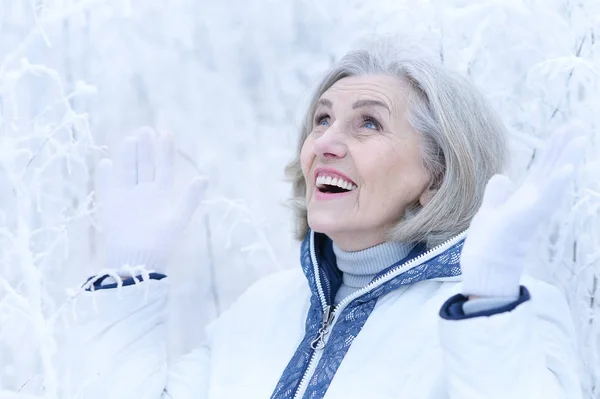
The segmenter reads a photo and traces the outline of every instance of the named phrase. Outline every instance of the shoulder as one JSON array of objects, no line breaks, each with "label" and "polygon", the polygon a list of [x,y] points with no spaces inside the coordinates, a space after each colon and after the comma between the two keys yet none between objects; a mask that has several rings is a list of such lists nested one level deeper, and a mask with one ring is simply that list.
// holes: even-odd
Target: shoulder
[{"label": "shoulder", "polygon": [[260,279],[250,286],[240,297],[236,302],[234,306],[240,303],[246,303],[263,302],[266,300],[288,297],[291,295],[300,295],[304,293],[310,294],[308,284],[301,268],[297,267],[292,269],[275,272]]},{"label": "shoulder", "polygon": [[309,305],[310,291],[306,279],[301,269],[298,267],[293,269],[276,272],[260,279],[249,287],[209,328],[210,331],[216,328],[230,329],[232,324],[243,324],[247,323],[258,324],[268,322],[273,318],[291,317],[291,314],[302,314],[303,309]]}]

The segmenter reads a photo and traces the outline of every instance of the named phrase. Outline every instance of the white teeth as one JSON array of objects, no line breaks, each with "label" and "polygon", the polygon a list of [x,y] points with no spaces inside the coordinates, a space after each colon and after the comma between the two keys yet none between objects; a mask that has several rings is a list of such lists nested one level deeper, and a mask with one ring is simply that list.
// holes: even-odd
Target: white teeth
[{"label": "white teeth", "polygon": [[319,175],[316,180],[316,186],[330,185],[334,185],[346,190],[354,190],[357,186],[347,181],[342,178],[334,177],[329,176]]}]

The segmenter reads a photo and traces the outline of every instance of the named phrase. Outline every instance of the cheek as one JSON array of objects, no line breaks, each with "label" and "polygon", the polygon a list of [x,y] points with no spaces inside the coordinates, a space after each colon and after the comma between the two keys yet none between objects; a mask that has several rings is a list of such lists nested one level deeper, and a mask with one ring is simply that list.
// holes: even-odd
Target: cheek
[{"label": "cheek", "polygon": [[414,201],[428,185],[429,177],[423,166],[418,146],[402,143],[405,145],[383,148],[378,151],[373,151],[362,167],[366,190],[381,207],[386,207],[396,204],[400,206],[405,206]]}]

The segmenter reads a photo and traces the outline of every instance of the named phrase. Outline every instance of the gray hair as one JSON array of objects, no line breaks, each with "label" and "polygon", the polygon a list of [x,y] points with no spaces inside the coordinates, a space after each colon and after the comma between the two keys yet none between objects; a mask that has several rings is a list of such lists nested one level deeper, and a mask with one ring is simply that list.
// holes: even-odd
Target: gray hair
[{"label": "gray hair", "polygon": [[286,166],[286,176],[293,184],[293,196],[291,201],[296,217],[296,238],[303,239],[308,230],[307,213],[305,201],[306,185],[300,164],[300,152],[305,140],[312,130],[313,119],[317,103],[323,93],[342,78],[353,76],[376,75],[389,75],[398,77],[408,83],[411,93],[405,93],[409,105],[408,122],[422,137],[421,145],[422,159],[430,177],[430,188],[438,190],[423,207],[418,202],[408,207],[404,215],[388,233],[388,240],[403,242],[426,242],[428,248],[437,245],[468,228],[471,220],[479,208],[487,181],[495,174],[503,170],[507,152],[507,134],[503,123],[476,87],[465,78],[435,62],[416,58],[403,59],[393,55],[365,50],[348,52],[324,77],[313,95],[301,126],[296,157]]}]

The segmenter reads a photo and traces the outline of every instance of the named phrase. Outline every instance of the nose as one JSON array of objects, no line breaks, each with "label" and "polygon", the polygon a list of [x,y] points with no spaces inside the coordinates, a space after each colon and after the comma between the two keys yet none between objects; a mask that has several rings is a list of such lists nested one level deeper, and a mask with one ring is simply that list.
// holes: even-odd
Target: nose
[{"label": "nose", "polygon": [[330,128],[325,131],[322,135],[315,140],[314,145],[314,150],[317,157],[324,161],[328,160],[343,159],[347,154],[347,147],[344,141],[344,136],[339,130],[335,123]]}]

